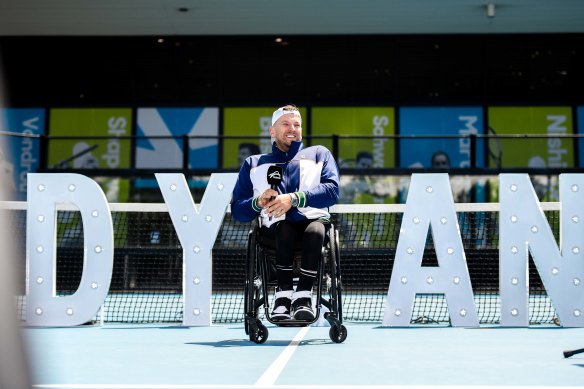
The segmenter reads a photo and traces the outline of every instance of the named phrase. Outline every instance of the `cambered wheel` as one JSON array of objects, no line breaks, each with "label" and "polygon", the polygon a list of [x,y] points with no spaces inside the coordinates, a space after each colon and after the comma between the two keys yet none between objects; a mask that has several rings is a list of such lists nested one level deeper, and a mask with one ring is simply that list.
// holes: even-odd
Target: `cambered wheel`
[{"label": "cambered wheel", "polygon": [[269,333],[267,327],[263,325],[264,324],[258,322],[257,325],[257,331],[254,331],[250,332],[250,340],[258,344],[262,344],[263,343],[268,339]]},{"label": "cambered wheel", "polygon": [[345,341],[347,337],[347,330],[345,326],[343,325],[332,325],[329,331],[329,336],[332,341],[336,343],[341,343]]},{"label": "cambered wheel", "polygon": [[251,331],[248,319],[248,317],[257,317],[254,305],[254,283],[256,260],[256,235],[255,230],[249,232],[248,237],[246,264],[246,274],[244,294],[244,318],[246,318],[244,326],[246,334],[250,335],[251,340]]},{"label": "cambered wheel", "polygon": [[330,235],[330,248],[332,263],[330,269],[330,274],[332,279],[331,296],[334,300],[333,311],[341,323],[343,318],[342,311],[342,295],[341,273],[340,262],[339,239],[338,234],[334,226],[331,226]]}]

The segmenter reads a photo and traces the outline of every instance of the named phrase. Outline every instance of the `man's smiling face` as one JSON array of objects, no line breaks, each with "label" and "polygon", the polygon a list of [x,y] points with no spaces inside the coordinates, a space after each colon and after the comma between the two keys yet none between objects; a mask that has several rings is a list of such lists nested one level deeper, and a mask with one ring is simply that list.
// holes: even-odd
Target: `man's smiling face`
[{"label": "man's smiling face", "polygon": [[271,136],[275,141],[278,148],[286,153],[290,148],[292,141],[300,141],[302,138],[302,118],[296,113],[289,113],[281,116],[270,129]]}]

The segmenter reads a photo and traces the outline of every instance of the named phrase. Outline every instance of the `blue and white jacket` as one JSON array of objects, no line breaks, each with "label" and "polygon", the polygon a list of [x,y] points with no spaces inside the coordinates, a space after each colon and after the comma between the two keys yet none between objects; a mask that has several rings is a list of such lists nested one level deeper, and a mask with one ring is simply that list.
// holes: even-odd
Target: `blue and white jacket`
[{"label": "blue and white jacket", "polygon": [[[295,221],[307,219],[330,219],[328,207],[336,204],[339,198],[339,174],[337,165],[331,153],[325,146],[312,146],[304,149],[302,141],[293,141],[289,152],[284,152],[277,148],[274,141],[271,153],[250,156],[243,162],[232,196],[231,212],[235,219],[242,222],[248,222],[262,215],[262,225],[267,226],[284,219]],[[286,214],[279,217],[273,217],[271,221],[262,211],[257,202],[260,195],[270,187],[267,180],[267,170],[272,165],[280,165],[283,170],[283,178],[277,189],[280,194],[297,192],[299,199],[298,208],[291,208]]]}]

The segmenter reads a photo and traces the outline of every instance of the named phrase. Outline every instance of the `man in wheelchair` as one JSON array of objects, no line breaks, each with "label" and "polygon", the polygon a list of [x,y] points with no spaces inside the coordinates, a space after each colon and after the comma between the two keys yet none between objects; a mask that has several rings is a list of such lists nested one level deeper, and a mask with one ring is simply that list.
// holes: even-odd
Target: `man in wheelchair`
[{"label": "man in wheelchair", "polygon": [[[245,223],[260,217],[262,228],[271,228],[275,239],[277,283],[275,306],[270,317],[275,321],[293,318],[297,320],[314,320],[315,316],[312,304],[312,289],[317,273],[321,252],[330,223],[329,207],[337,203],[339,196],[339,174],[337,165],[330,151],[322,146],[303,147],[302,138],[302,120],[300,112],[294,105],[287,105],[274,111],[270,131],[272,142],[272,152],[267,154],[258,154],[246,158],[240,169],[238,179],[233,192],[231,211],[234,218]],[[293,271],[294,253],[297,242],[301,242],[302,255],[298,283],[293,291]]]}]

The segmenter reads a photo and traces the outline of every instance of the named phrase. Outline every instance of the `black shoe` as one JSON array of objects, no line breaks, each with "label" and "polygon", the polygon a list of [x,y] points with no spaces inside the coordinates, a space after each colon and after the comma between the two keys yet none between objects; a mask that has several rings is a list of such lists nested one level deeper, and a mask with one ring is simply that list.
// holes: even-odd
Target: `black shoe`
[{"label": "black shoe", "polygon": [[292,291],[281,291],[276,293],[276,298],[273,310],[271,314],[271,319],[274,321],[278,321],[292,318],[290,312],[291,304],[291,299]]},{"label": "black shoe", "polygon": [[315,315],[312,306],[312,299],[309,297],[301,297],[294,300],[292,304],[292,308],[294,313],[294,319],[299,320],[307,321],[311,321],[315,319]]}]

